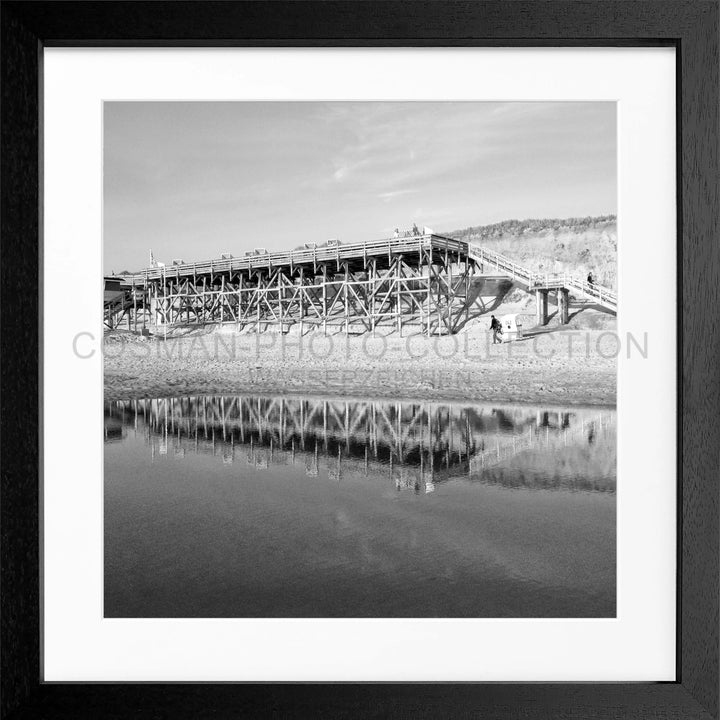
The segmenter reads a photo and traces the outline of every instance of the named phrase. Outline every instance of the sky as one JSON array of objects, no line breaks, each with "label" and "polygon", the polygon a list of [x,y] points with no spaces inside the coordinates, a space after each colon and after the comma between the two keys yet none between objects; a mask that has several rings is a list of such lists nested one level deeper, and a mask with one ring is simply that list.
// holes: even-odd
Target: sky
[{"label": "sky", "polygon": [[108,102],[104,104],[103,233],[105,274],[147,267],[151,250],[159,261],[212,259],[226,252],[238,256],[253,248],[279,250],[334,238],[349,242],[382,238],[417,224],[441,232],[513,219],[615,214],[617,206],[616,109],[614,102],[494,103],[490,102]]}]

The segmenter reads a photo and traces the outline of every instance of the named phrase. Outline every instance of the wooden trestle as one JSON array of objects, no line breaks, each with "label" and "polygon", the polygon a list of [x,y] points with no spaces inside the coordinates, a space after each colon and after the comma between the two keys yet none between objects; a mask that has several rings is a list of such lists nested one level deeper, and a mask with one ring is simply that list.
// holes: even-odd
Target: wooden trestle
[{"label": "wooden trestle", "polygon": [[605,312],[617,313],[617,296],[613,290],[566,275],[539,275],[492,251],[457,239],[431,234],[358,243],[329,245],[277,252],[254,251],[242,257],[148,268],[140,273],[118,279],[125,285],[122,295],[105,302],[105,325],[112,330],[126,321],[128,329],[166,329],[180,326],[233,324],[237,331],[263,332],[273,328],[284,333],[296,324],[301,334],[310,328],[327,332],[374,333],[381,325],[402,334],[406,328],[429,335],[455,334],[469,320],[494,309],[513,285],[537,296],[537,325],[548,323],[548,294],[553,293],[561,325],[568,323],[570,294]]},{"label": "wooden trestle", "polygon": [[[127,279],[138,308],[129,324],[136,329],[145,321],[156,328],[193,325],[234,324],[239,331],[249,328],[259,332],[275,327],[282,332],[297,324],[301,333],[312,327],[327,332],[365,333],[384,325],[402,333],[405,328],[412,327],[429,335],[453,333],[471,316],[475,299],[470,288],[473,276],[480,271],[479,264],[467,254],[467,243],[435,234],[264,254],[161,268],[150,268]],[[477,314],[485,309],[477,306]]]}]

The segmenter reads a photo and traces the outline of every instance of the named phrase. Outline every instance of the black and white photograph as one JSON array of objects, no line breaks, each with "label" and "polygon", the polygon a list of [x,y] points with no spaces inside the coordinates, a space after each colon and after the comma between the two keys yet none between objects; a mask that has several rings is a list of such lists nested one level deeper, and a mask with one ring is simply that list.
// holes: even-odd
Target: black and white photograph
[{"label": "black and white photograph", "polygon": [[718,485],[720,377],[718,134],[718,0],[606,3],[320,2],[145,3],[1,2],[2,75],[2,373],[0,715],[11,717],[295,717],[684,718],[718,717]]},{"label": "black and white photograph", "polygon": [[108,101],[103,105],[104,618],[615,618],[617,614],[617,354],[646,353],[644,339],[618,335],[617,107],[615,102],[285,101],[190,102]]}]

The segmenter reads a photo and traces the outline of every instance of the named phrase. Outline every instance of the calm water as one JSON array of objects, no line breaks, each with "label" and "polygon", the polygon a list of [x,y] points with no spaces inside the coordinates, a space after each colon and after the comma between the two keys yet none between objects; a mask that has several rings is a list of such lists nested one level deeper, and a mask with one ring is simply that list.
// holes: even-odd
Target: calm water
[{"label": "calm water", "polygon": [[105,407],[105,617],[607,617],[616,615],[616,420],[615,411],[445,404],[330,400],[302,397],[226,396],[110,402]]}]

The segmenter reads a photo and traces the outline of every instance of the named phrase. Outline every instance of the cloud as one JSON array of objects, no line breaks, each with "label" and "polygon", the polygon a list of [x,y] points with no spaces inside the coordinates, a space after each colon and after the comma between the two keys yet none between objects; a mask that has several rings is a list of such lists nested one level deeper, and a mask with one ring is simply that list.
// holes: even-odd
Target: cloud
[{"label": "cloud", "polygon": [[391,191],[379,193],[377,197],[385,202],[389,202],[395,198],[411,194],[417,193],[418,191],[414,189],[405,189],[401,190]]},{"label": "cloud", "polygon": [[335,182],[341,182],[346,179],[349,175],[353,174],[365,166],[371,165],[373,162],[373,156],[356,159],[336,159],[334,162],[336,168],[332,175]]}]

